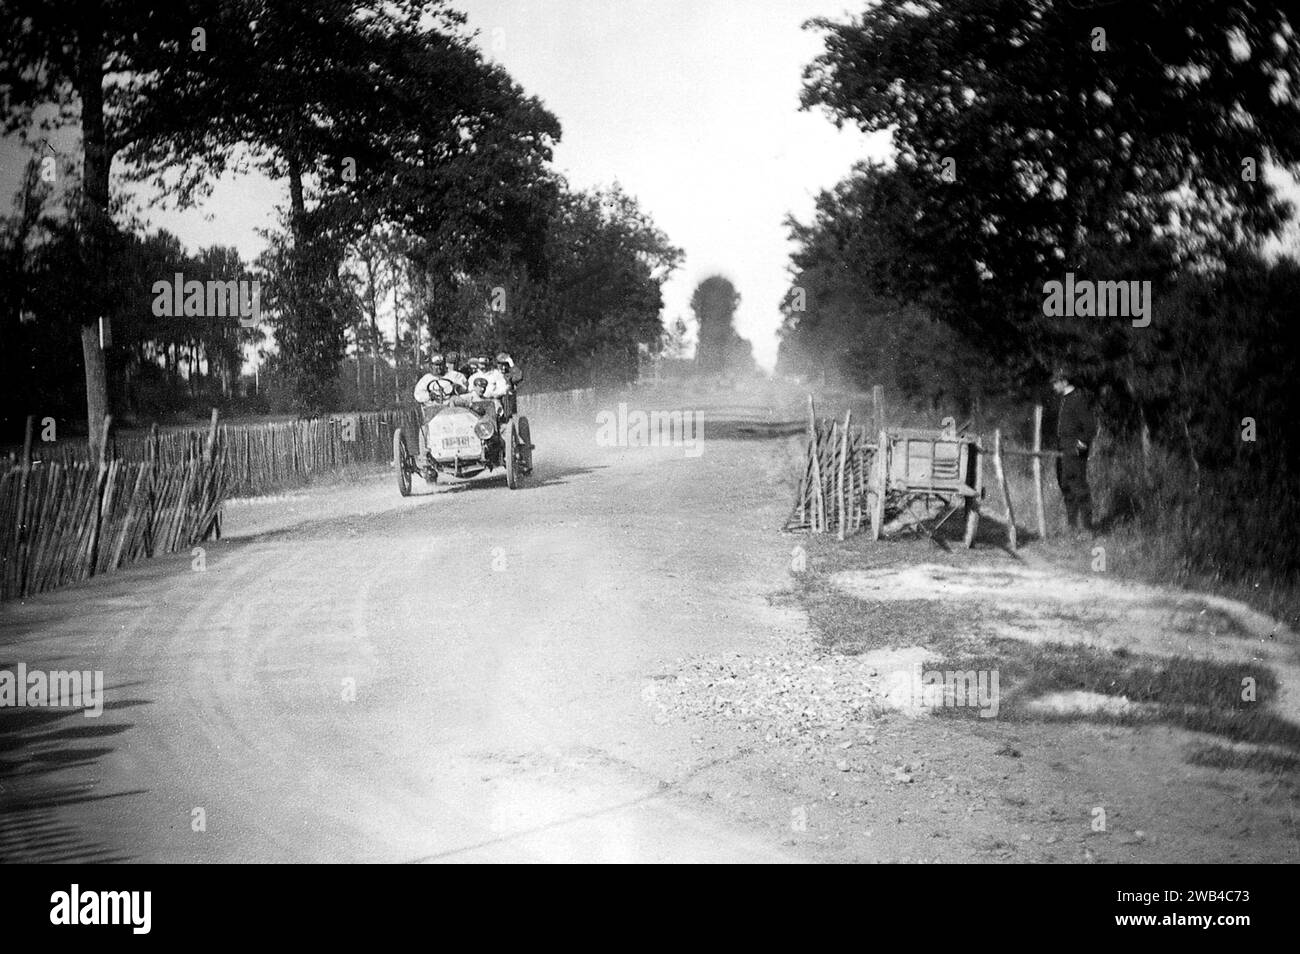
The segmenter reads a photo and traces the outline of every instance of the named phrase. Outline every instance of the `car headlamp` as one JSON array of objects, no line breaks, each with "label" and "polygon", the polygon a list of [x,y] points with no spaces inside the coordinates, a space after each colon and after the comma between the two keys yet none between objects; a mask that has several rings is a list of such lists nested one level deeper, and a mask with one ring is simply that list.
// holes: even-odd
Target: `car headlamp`
[{"label": "car headlamp", "polygon": [[489,421],[480,420],[474,426],[474,432],[480,439],[485,440],[489,439],[493,433],[493,426]]}]

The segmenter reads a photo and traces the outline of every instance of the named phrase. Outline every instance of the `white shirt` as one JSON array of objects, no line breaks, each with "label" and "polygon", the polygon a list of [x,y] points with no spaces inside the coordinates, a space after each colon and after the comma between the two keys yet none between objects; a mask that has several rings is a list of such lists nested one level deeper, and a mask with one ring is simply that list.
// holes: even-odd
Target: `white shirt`
[{"label": "white shirt", "polygon": [[431,373],[424,374],[417,383],[413,392],[415,399],[421,404],[441,401],[454,394],[456,381],[453,374],[463,382],[463,377],[455,372],[447,372],[442,375],[435,375]]},{"label": "white shirt", "polygon": [[422,404],[431,402],[432,398],[429,392],[429,388],[435,379],[435,375],[431,373],[425,373],[418,381],[413,390],[413,395],[416,401]]},{"label": "white shirt", "polygon": [[479,371],[470,376],[469,381],[471,387],[475,379],[481,378],[487,382],[485,397],[492,398],[502,397],[509,393],[510,385],[504,374],[496,368],[492,368],[485,371]]}]

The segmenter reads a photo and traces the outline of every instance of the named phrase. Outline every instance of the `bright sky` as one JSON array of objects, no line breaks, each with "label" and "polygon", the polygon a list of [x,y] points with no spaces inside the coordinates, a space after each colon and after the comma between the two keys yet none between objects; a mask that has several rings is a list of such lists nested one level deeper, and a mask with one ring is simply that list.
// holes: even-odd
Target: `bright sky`
[{"label": "bright sky", "polygon": [[[467,13],[483,49],[559,117],[564,132],[554,164],[578,189],[621,183],[687,257],[665,290],[665,321],[690,317],[689,300],[696,283],[716,271],[729,276],[741,295],[736,327],[753,342],[759,363],[771,368],[776,356],[779,305],[787,286],[788,243],[781,222],[788,212],[807,218],[818,190],[832,185],[868,152],[868,139],[856,130],[837,131],[823,114],[798,112],[802,67],[820,51],[820,38],[800,25],[814,15],[841,17],[859,4],[836,0],[463,0],[453,5]],[[172,230],[191,251],[213,244],[234,245],[250,261],[265,246],[255,230],[274,225],[274,206],[287,202],[286,184],[249,176],[222,180],[200,210],[152,210],[144,216],[150,226]],[[5,198],[14,193],[24,158],[10,140],[0,156]],[[68,149],[76,140],[67,134],[50,137],[55,146]],[[885,140],[875,137],[871,155],[884,156]]]},{"label": "bright sky", "polygon": [[728,276],[741,294],[736,327],[753,342],[759,363],[770,368],[775,363],[780,302],[787,289],[789,245],[782,222],[788,212],[807,219],[817,192],[844,177],[856,159],[887,154],[886,140],[847,129],[839,132],[822,113],[798,111],[802,68],[822,49],[819,35],[800,26],[814,15],[840,18],[866,4],[829,0],[465,0],[462,4],[486,51],[558,116],[564,129],[555,164],[577,187],[604,186],[618,180],[687,256],[665,290],[665,319],[690,318],[689,299],[698,282],[716,271]]}]

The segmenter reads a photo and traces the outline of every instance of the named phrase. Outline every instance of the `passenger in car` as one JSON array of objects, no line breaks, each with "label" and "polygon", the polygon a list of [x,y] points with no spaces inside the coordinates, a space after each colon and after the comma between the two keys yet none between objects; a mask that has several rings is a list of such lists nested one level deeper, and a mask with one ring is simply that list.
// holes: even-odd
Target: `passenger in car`
[{"label": "passenger in car", "polygon": [[470,390],[466,393],[453,396],[450,401],[453,405],[470,408],[481,416],[491,412],[494,403],[486,393],[487,381],[482,377],[472,377],[470,381]]}]

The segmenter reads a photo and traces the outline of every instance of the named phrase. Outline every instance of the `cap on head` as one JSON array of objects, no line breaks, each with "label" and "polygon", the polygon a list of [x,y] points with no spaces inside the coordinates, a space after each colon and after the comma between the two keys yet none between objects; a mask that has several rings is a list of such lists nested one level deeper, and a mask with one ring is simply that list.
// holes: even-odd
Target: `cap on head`
[{"label": "cap on head", "polygon": [[430,354],[430,364],[436,366],[446,366],[446,361],[444,355],[437,353]]},{"label": "cap on head", "polygon": [[1071,377],[1063,367],[1058,366],[1053,369],[1051,376],[1051,381],[1054,382],[1068,383]]},{"label": "cap on head", "polygon": [[509,355],[505,352],[501,352],[496,355],[495,360],[498,365],[512,363]]}]

